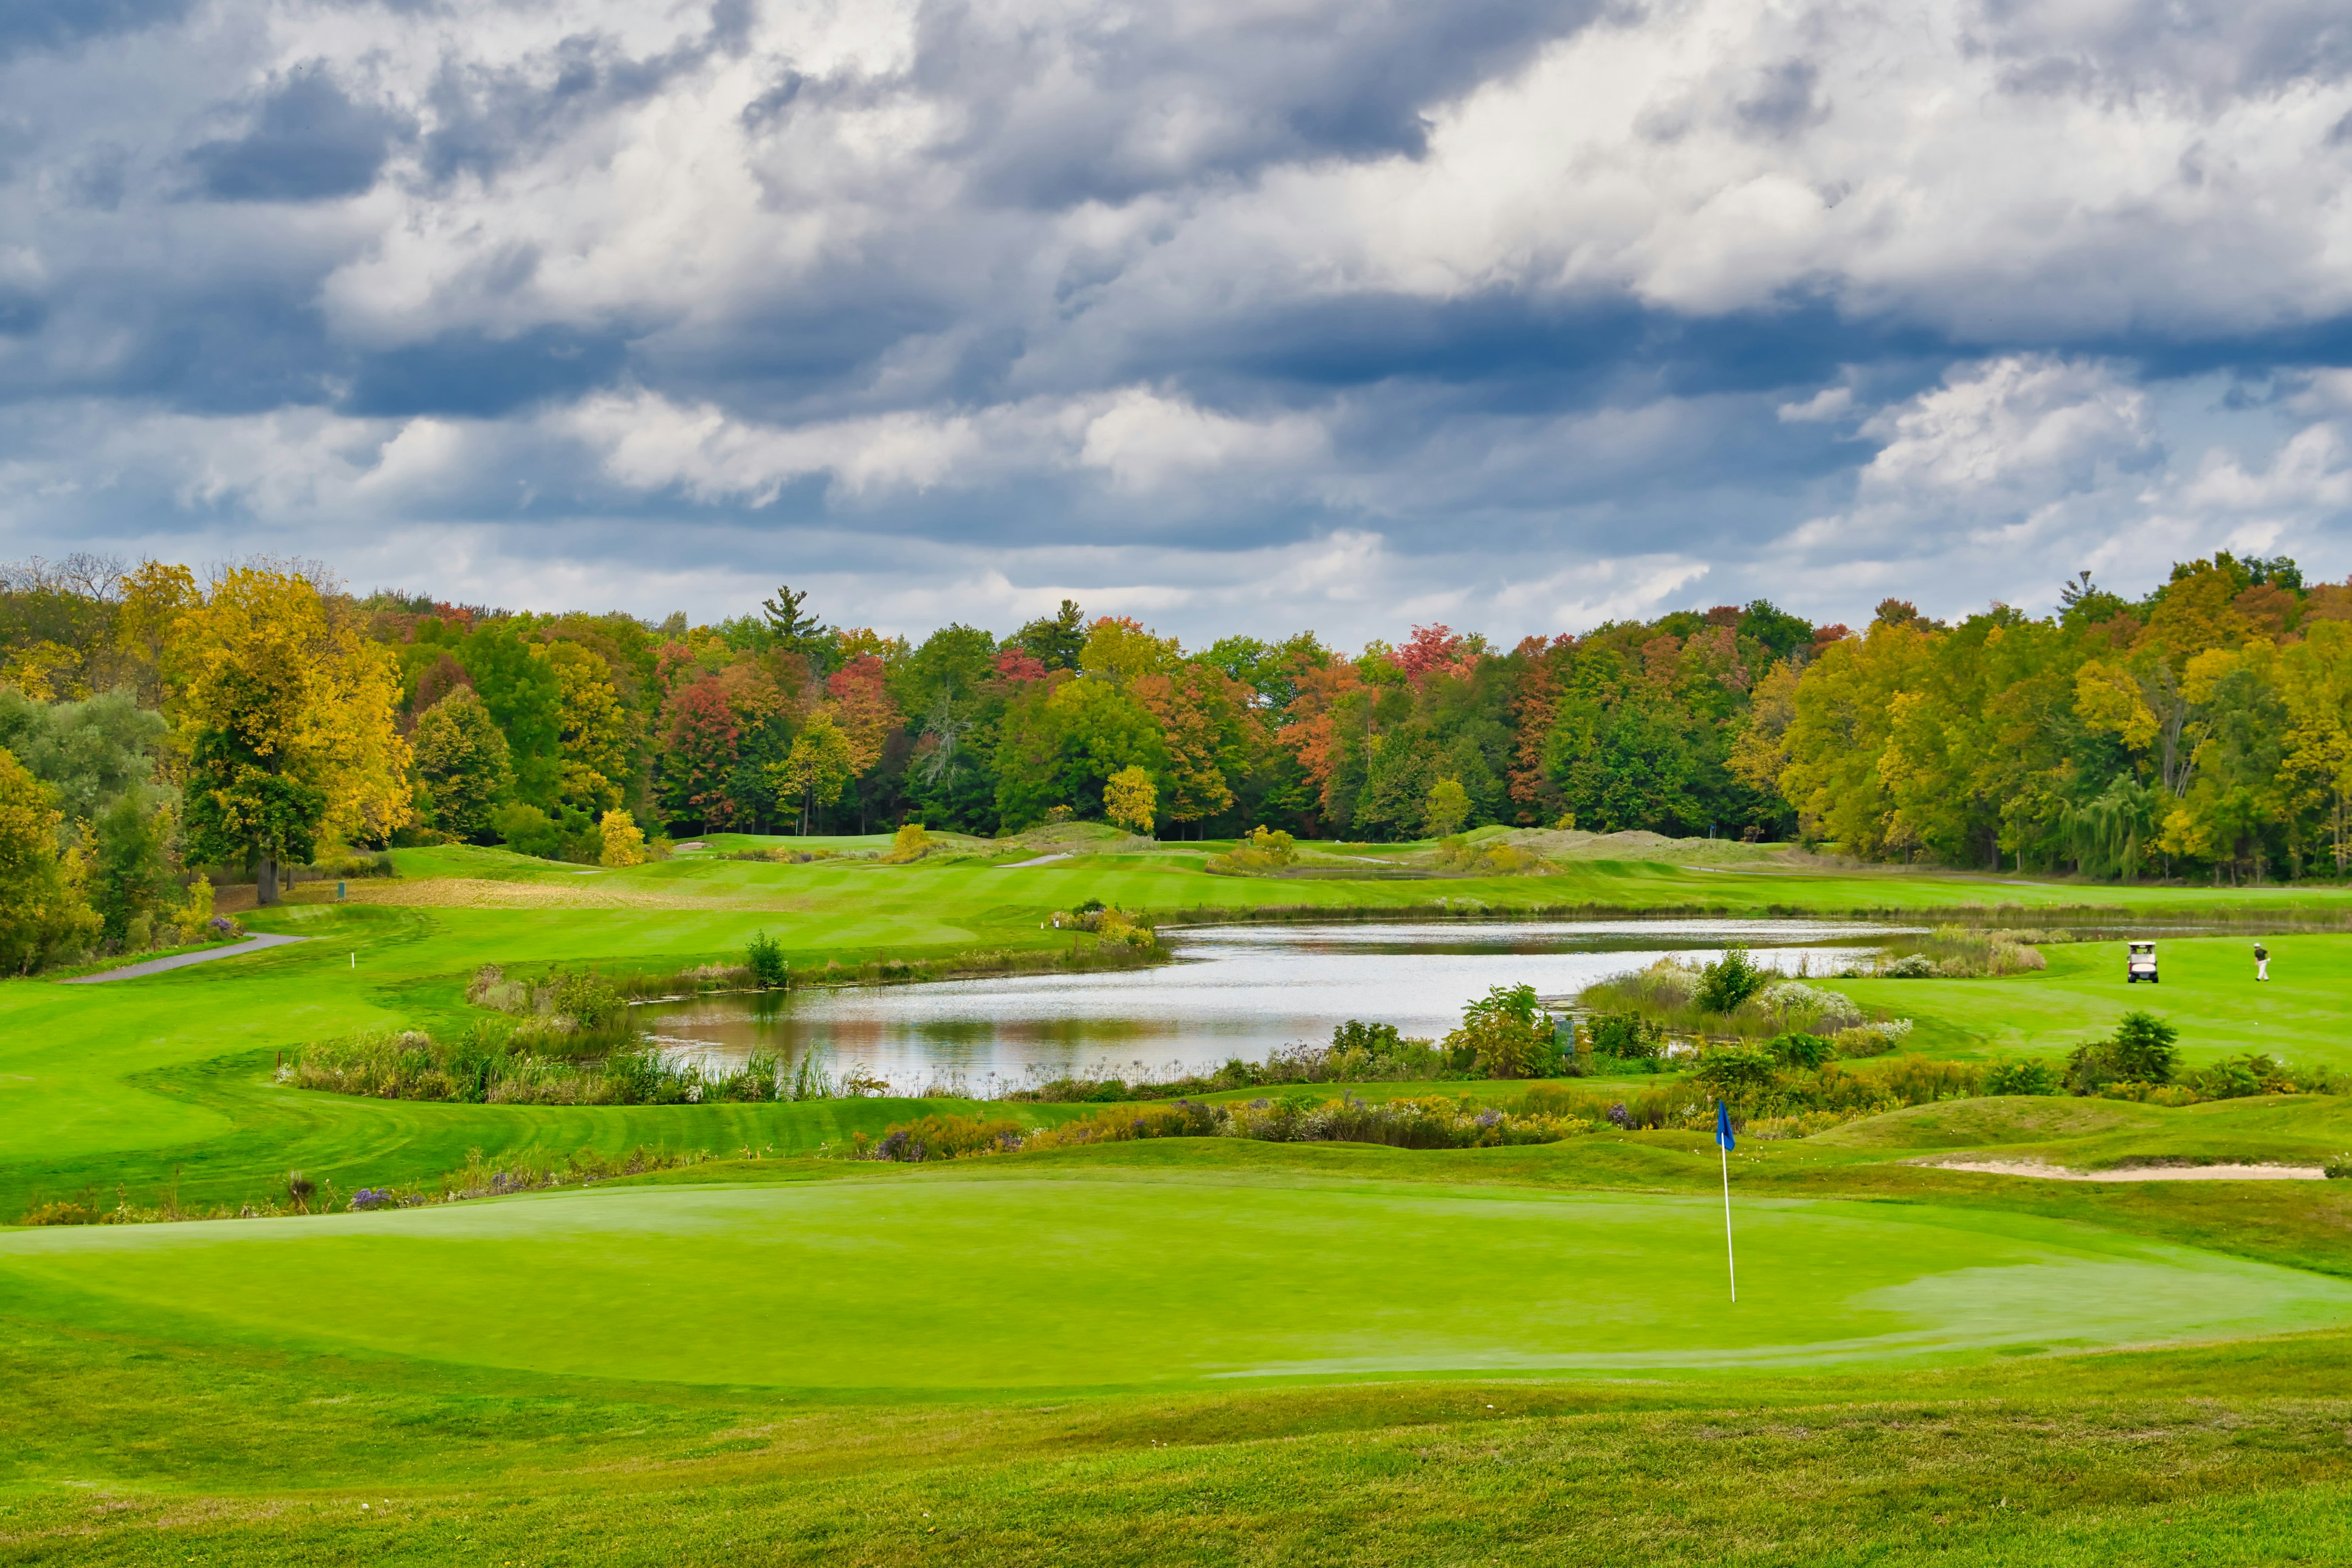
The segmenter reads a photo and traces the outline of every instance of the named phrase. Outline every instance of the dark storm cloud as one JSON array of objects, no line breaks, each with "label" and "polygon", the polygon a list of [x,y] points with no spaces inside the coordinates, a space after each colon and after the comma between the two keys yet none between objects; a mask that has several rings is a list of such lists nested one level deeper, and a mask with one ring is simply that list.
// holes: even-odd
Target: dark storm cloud
[{"label": "dark storm cloud", "polygon": [[551,398],[576,395],[612,382],[626,360],[626,342],[617,334],[589,334],[564,328],[540,328],[502,342],[477,331],[446,334],[432,341],[362,357],[341,411],[360,416],[400,416],[423,414],[493,417]]},{"label": "dark storm cloud", "polygon": [[[911,82],[960,102],[971,128],[953,148],[992,200],[1051,209],[1089,200],[1112,201],[1208,177],[1244,175],[1272,163],[1320,157],[1357,158],[1424,151],[1430,108],[1524,60],[1534,47],[1582,27],[1601,9],[1597,0],[1467,0],[1446,5],[1372,0],[1334,10],[1280,8],[1255,16],[1237,9],[1214,27],[1187,26],[1178,14],[1150,9],[1105,15],[1068,29],[1004,27],[999,16],[963,5],[926,9]],[[1154,110],[1181,103],[1186,122],[1181,141],[1172,145]],[[1028,90],[1032,83],[1060,79],[1067,89],[1045,95]]]},{"label": "dark storm cloud", "polygon": [[372,187],[395,141],[407,129],[404,117],[354,102],[319,64],[299,68],[259,102],[249,129],[237,137],[202,142],[187,157],[205,194],[219,201],[310,202],[357,194]]}]

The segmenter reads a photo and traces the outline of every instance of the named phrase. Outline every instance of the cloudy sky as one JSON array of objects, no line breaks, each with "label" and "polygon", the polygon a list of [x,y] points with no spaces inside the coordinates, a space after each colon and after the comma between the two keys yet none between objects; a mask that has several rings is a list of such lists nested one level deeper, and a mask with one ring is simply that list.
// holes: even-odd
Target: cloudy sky
[{"label": "cloudy sky", "polygon": [[1504,638],[1763,595],[1816,618],[1856,620],[1890,592],[1948,614],[1999,599],[2042,610],[2076,568],[2139,591],[2174,559],[2225,548],[2294,554],[2315,578],[2352,570],[2352,26],[2336,0],[14,0],[0,11],[0,560],[89,549],[205,562],[261,551],[322,557],[352,582],[518,606],[736,612],[784,577],[835,620],[918,632],[951,618],[1004,628],[1070,595],[1187,637],[1315,626],[1349,644],[1436,618]]}]

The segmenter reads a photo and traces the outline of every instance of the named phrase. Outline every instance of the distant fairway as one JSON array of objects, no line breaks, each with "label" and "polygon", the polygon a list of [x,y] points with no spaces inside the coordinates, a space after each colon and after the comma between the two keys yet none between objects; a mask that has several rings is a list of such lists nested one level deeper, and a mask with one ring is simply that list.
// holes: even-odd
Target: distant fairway
[{"label": "distant fairway", "polygon": [[2352,1324],[2352,1283],[2030,1216],[1790,1199],[1740,1205],[1742,1300],[1725,1300],[1720,1207],[1705,1199],[1326,1180],[1241,1170],[1141,1173],[1034,1167],[890,1174],[777,1186],[618,1189],[371,1215],[0,1235],[0,1290],[26,1311],[186,1341],[267,1341],[547,1373],[848,1392],[1076,1388],[1537,1370],[1707,1371],[1967,1360],[2009,1352],[2232,1337]]}]

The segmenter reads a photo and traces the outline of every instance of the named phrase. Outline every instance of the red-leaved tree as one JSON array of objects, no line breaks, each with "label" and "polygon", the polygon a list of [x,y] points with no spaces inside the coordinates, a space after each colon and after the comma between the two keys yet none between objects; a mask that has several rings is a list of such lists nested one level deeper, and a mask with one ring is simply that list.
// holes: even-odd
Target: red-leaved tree
[{"label": "red-leaved tree", "polygon": [[670,700],[660,761],[663,801],[673,818],[696,820],[704,830],[724,828],[741,814],[727,789],[736,764],[740,732],[721,681],[706,676],[681,688]]}]

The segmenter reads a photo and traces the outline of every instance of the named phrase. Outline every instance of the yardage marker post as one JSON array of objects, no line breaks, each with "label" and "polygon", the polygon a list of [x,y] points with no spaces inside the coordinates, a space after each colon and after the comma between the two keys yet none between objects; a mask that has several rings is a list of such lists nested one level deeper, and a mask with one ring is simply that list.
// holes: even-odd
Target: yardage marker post
[{"label": "yardage marker post", "polygon": [[1727,1262],[1731,1302],[1737,1302],[1736,1259],[1733,1244],[1731,1208],[1729,1200],[1727,1158],[1734,1142],[1726,1102],[1719,1100],[1717,1136],[1722,1164],[1727,1248]]}]

